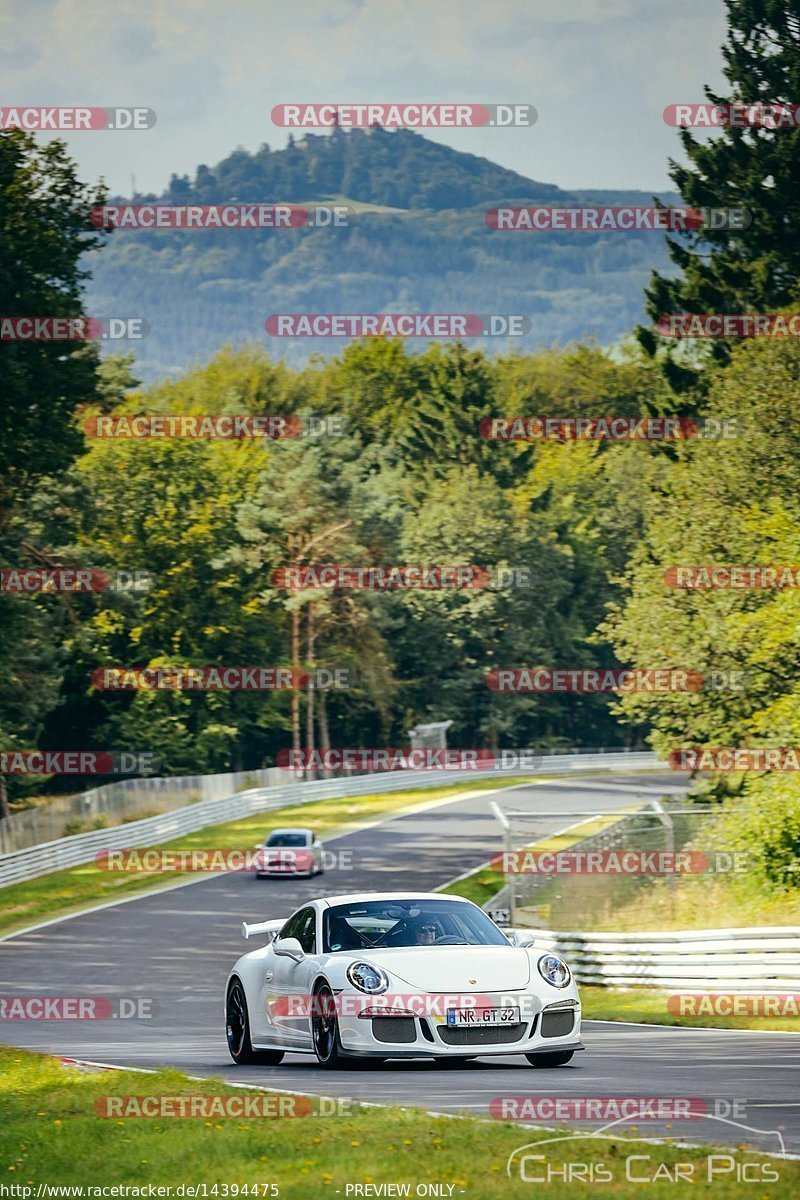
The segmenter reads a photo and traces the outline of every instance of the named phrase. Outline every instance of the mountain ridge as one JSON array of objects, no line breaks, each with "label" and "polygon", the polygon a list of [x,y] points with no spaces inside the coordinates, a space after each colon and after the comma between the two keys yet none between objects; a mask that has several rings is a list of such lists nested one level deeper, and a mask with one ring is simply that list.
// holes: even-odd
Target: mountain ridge
[{"label": "mountain ridge", "polygon": [[88,265],[94,274],[86,289],[88,312],[144,317],[152,332],[135,346],[138,374],[146,383],[207,360],[223,345],[262,342],[273,358],[299,365],[313,353],[336,354],[344,345],[341,339],[267,337],[265,318],[281,312],[430,312],[522,314],[532,319],[530,331],[523,338],[470,338],[490,353],[528,350],[591,337],[605,345],[616,340],[643,317],[643,287],[652,269],[668,270],[663,235],[646,232],[501,232],[487,228],[484,211],[501,205],[552,204],[651,204],[652,194],[630,190],[572,191],[528,178],[486,159],[441,145],[409,130],[371,130],[306,136],[281,150],[237,148],[212,168],[201,163],[192,177],[173,175],[163,193],[116,198],[117,202],[188,204],[310,202],[329,196],[359,206],[346,227],[233,230],[116,230]]}]

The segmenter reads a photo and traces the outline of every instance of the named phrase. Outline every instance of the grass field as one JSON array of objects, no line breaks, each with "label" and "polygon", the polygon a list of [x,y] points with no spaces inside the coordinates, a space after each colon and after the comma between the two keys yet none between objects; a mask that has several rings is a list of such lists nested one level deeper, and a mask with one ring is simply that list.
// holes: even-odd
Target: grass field
[{"label": "grass field", "polygon": [[[464,792],[492,790],[492,780],[481,779],[445,786],[319,801],[310,804],[294,805],[203,829],[167,843],[159,843],[158,849],[183,850],[210,848],[249,849],[262,840],[269,829],[279,825],[310,826],[321,835],[334,836],[361,822],[397,814],[405,810]],[[0,889],[0,934],[10,933],[38,921],[118,898],[175,885],[177,879],[185,880],[186,875],[138,873],[117,873],[100,870],[93,862]],[[525,781],[525,777],[499,780],[496,786],[504,787]],[[125,848],[125,826],[119,826],[119,847]]]},{"label": "grass field", "polygon": [[[396,1108],[360,1107],[332,1116],[272,1117],[99,1117],[94,1106],[107,1104],[106,1097],[211,1095],[244,1098],[250,1095],[214,1080],[193,1081],[181,1073],[85,1072],[43,1056],[0,1048],[0,1184],[31,1191],[3,1191],[3,1195],[35,1200],[39,1185],[145,1187],[205,1186],[207,1196],[276,1195],[289,1200],[321,1196],[377,1196],[366,1185],[408,1185],[411,1197],[420,1184],[439,1184],[437,1195],[479,1200],[546,1195],[556,1200],[581,1194],[581,1182],[564,1183],[558,1176],[542,1190],[530,1177],[584,1163],[612,1175],[612,1182],[594,1182],[600,1196],[647,1196],[655,1200],[674,1199],[693,1183],[692,1194],[729,1200],[744,1195],[787,1200],[800,1194],[800,1162],[765,1157],[751,1150],[682,1147],[638,1141],[633,1127],[608,1140],[583,1136],[528,1151],[546,1156],[546,1162],[525,1162],[526,1179],[506,1175],[507,1158],[513,1150],[558,1135],[497,1120],[451,1119]],[[764,1181],[744,1188],[735,1178],[744,1163]],[[656,1180],[646,1185],[626,1181],[626,1171]],[[302,1097],[283,1102],[290,1111],[303,1110]],[[676,1185],[677,1164],[692,1178]],[[628,1156],[649,1155],[629,1165]]]},{"label": "grass field", "polygon": [[582,916],[581,928],[586,930],[622,932],[794,925],[800,925],[800,890],[770,893],[749,880],[741,881],[735,877],[723,876],[686,875],[678,877],[673,890],[665,878],[654,879],[647,888],[642,888],[635,898],[623,904],[597,906],[591,914]]},{"label": "grass field", "polygon": [[[794,1032],[800,1034],[800,1016],[773,1016],[767,1017],[745,1016],[727,1017],[715,1015],[682,1016],[668,1012],[667,1002],[670,995],[679,990],[674,988],[670,991],[646,988],[617,989],[580,986],[583,1019],[591,1019],[638,1022],[697,1028],[712,1028]],[[723,984],[713,990],[720,994],[726,991]],[[687,988],[688,993],[699,989]]]}]

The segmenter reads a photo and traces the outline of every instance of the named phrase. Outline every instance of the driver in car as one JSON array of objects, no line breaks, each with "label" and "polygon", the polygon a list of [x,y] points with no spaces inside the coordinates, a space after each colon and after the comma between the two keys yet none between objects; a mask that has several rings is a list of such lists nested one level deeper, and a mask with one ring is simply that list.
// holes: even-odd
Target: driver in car
[{"label": "driver in car", "polygon": [[415,924],[414,931],[414,940],[416,945],[434,945],[437,935],[437,927],[428,920],[423,919]]}]

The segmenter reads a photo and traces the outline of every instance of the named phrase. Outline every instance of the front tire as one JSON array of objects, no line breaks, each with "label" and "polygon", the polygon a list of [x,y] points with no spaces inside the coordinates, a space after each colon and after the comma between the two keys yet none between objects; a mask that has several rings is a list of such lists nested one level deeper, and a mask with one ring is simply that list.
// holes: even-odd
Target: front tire
[{"label": "front tire", "polygon": [[335,1069],[343,1067],[343,1056],[334,996],[327,984],[321,984],[315,992],[311,1023],[312,1023],[312,1039],[315,1053],[319,1066],[325,1069]]},{"label": "front tire", "polygon": [[530,1053],[525,1055],[530,1065],[536,1068],[553,1068],[565,1065],[573,1058],[574,1051],[561,1051],[563,1052],[541,1053]]},{"label": "front tire", "polygon": [[259,1064],[266,1065],[279,1065],[284,1057],[284,1051],[258,1051],[253,1049],[250,1037],[248,1008],[243,986],[238,978],[231,980],[226,999],[226,1036],[230,1055],[237,1065]]}]

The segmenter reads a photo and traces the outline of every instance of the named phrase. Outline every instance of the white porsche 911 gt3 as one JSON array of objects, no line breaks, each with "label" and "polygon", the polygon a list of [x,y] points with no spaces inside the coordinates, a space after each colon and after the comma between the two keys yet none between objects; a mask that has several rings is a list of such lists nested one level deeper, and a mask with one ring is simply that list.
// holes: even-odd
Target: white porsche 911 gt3
[{"label": "white porsche 911 gt3", "polygon": [[556,1067],[567,1063],[582,1046],[580,1039],[580,1000],[569,968],[561,959],[530,944],[532,933],[502,932],[482,909],[466,899],[434,893],[366,893],[323,898],[308,902],[287,919],[242,925],[242,936],[265,935],[270,943],[239,958],[228,978],[224,1005],[228,1048],[235,1063],[279,1064],[287,1052],[315,1054],[320,1067],[335,1068],[348,1058],[428,1057],[450,1063],[484,1055],[524,1054],[533,1067]]}]

